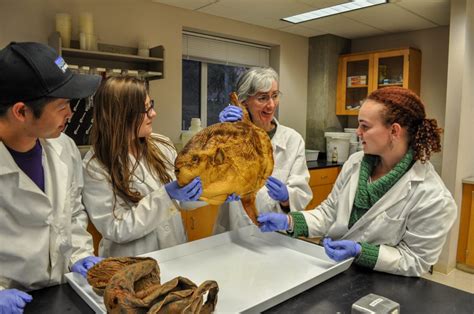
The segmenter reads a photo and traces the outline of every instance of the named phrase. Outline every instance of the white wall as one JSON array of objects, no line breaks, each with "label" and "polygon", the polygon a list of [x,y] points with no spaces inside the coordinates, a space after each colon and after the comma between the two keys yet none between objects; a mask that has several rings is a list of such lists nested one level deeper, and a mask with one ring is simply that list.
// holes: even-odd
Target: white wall
[{"label": "white wall", "polygon": [[[474,91],[473,87],[474,73],[474,0],[451,0],[451,11],[448,74],[445,136],[445,144],[442,177],[446,185],[453,192],[460,211],[462,194],[462,179],[474,175],[474,139],[472,135],[472,131],[474,124]],[[459,221],[457,221],[446,243],[440,262],[448,270],[455,266],[456,260],[456,254],[459,229]]]},{"label": "white wall", "polygon": [[191,29],[229,37],[267,44],[276,47],[272,50],[271,63],[278,71],[281,77],[280,88],[284,95],[279,112],[280,123],[296,129],[304,138],[306,124],[301,122],[306,120],[308,44],[307,38],[200,13],[154,3],[149,0],[41,0],[0,0],[0,46],[3,47],[11,41],[36,41],[47,43],[47,38],[54,29],[54,14],[60,12],[67,12],[73,15],[73,39],[78,39],[78,17],[80,12],[91,12],[94,17],[95,31],[102,43],[136,47],[139,39],[144,37],[152,46],[163,45],[165,49],[164,79],[151,82],[151,95],[158,103],[158,115],[154,123],[155,131],[167,135],[177,142],[180,132],[181,118],[182,68],[181,62],[182,52],[181,33],[183,29]]},{"label": "white wall", "polygon": [[[446,93],[448,60],[449,34],[449,27],[438,27],[424,30],[400,33],[390,35],[378,36],[360,39],[356,39],[352,41],[352,52],[359,52],[394,48],[411,47],[420,49],[422,53],[420,96],[425,104],[428,117],[436,119],[441,127],[445,126]],[[434,154],[431,161],[439,173],[441,173],[442,159],[443,153]]]}]

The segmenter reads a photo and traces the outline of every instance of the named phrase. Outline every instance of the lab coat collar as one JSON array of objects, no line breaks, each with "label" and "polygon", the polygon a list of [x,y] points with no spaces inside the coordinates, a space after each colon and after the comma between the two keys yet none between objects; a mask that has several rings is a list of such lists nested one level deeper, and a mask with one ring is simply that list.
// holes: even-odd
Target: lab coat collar
[{"label": "lab coat collar", "polygon": [[0,176],[5,175],[12,173],[18,172],[21,170],[20,169],[14,160],[7,148],[4,144],[3,141],[0,141],[0,160],[3,160],[2,161],[0,165]]},{"label": "lab coat collar", "polygon": [[[345,239],[365,224],[368,223],[377,216],[405,198],[409,193],[414,182],[424,181],[428,170],[428,165],[421,164],[421,161],[416,161],[414,165],[405,173],[393,187],[369,209],[367,213],[358,220],[347,233],[344,237]],[[361,163],[364,155],[362,151],[357,153],[357,157],[349,159],[351,169],[350,192],[348,200],[349,202],[346,207],[349,212],[346,214],[350,215],[354,202],[354,200],[358,184]]]},{"label": "lab coat collar", "polygon": [[286,150],[287,141],[287,137],[288,133],[284,133],[283,126],[281,125],[280,124],[276,118],[273,118],[273,121],[276,125],[277,129],[272,139],[272,145],[273,143],[275,147],[278,147],[282,149],[282,150]]},{"label": "lab coat collar", "polygon": [[[3,142],[0,142],[0,160],[2,160],[0,167],[0,176],[11,174],[17,174],[17,185],[19,189],[26,191],[44,195],[44,192],[21,170]],[[43,146],[42,158],[44,163],[44,148]],[[45,188],[46,186],[46,175],[45,177]]]},{"label": "lab coat collar", "polygon": [[46,149],[46,147],[50,147],[53,152],[59,157],[61,157],[61,154],[63,150],[63,144],[62,144],[58,141],[51,140],[47,139],[40,139],[40,142],[43,148]]},{"label": "lab coat collar", "polygon": [[[139,163],[137,169],[133,174],[131,179],[136,181],[141,182],[146,185],[152,190],[156,190],[160,188],[161,184],[159,178],[153,176],[152,172],[149,168],[147,163],[142,159]],[[130,168],[136,161],[136,160],[134,156],[130,154],[130,161],[131,163]]]},{"label": "lab coat collar", "polygon": [[[1,140],[0,142],[0,159],[2,162],[0,165],[0,175],[4,175],[17,172],[20,172],[21,169],[18,166],[5,145]],[[52,151],[54,151],[59,158],[63,149],[62,145],[56,141],[51,141],[44,139],[40,139],[41,147],[42,145],[43,151],[47,147],[51,147]]]}]

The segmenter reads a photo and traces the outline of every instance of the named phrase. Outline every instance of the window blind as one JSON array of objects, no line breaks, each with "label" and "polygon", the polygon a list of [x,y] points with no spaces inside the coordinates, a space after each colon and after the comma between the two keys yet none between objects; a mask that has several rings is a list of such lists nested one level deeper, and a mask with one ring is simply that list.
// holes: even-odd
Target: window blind
[{"label": "window blind", "polygon": [[269,66],[270,52],[271,47],[224,38],[186,31],[183,34],[183,58],[206,62],[219,63],[229,65],[260,66],[264,67]]}]

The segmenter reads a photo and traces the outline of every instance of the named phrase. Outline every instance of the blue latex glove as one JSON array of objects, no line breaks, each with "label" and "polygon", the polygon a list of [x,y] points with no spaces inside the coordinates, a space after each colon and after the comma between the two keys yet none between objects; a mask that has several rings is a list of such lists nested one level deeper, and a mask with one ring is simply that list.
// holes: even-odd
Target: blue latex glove
[{"label": "blue latex glove", "polygon": [[179,201],[197,201],[202,193],[202,184],[199,176],[194,178],[191,182],[181,188],[176,180],[169,183],[164,186],[171,199],[175,199]]},{"label": "blue latex glove", "polygon": [[270,176],[267,180],[265,186],[267,187],[269,196],[273,199],[277,201],[284,202],[288,201],[289,197],[288,190],[285,184],[279,180],[274,177]]},{"label": "blue latex glove", "polygon": [[15,289],[8,289],[0,291],[0,314],[19,314],[23,313],[23,310],[27,303],[32,302],[32,296],[22,291]]},{"label": "blue latex glove", "polygon": [[229,105],[222,110],[219,115],[219,121],[222,122],[233,122],[237,121],[242,120],[243,114],[243,112],[241,108],[233,105]]},{"label": "blue latex glove", "polygon": [[228,203],[234,201],[238,201],[240,200],[240,196],[234,193],[233,193],[229,195],[226,200],[225,203]]},{"label": "blue latex glove", "polygon": [[257,220],[260,224],[260,227],[259,227],[262,232],[267,232],[283,230],[284,231],[288,230],[288,217],[286,214],[274,213],[270,212],[268,213],[264,213],[260,214],[257,218]]},{"label": "blue latex glove", "polygon": [[72,268],[71,266],[71,271],[74,272],[78,273],[85,277],[87,276],[87,271],[102,260],[103,260],[103,257],[92,256],[88,256],[73,264]]},{"label": "blue latex glove", "polygon": [[348,258],[355,257],[360,254],[362,248],[360,244],[354,241],[350,240],[340,240],[334,241],[329,238],[323,238],[323,245],[325,249],[326,254],[332,259],[338,262],[344,260]]}]

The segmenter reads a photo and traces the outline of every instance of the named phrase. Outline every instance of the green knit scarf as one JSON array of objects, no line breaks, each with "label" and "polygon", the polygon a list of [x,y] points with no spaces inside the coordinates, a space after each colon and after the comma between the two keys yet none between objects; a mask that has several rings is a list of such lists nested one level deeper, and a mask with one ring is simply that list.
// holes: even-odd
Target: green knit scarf
[{"label": "green knit scarf", "polygon": [[371,183],[368,183],[369,176],[373,171],[379,159],[379,156],[369,155],[365,155],[362,161],[361,166],[357,190],[356,192],[354,205],[359,208],[367,210],[373,206],[397,181],[408,171],[413,164],[413,152],[411,148],[408,151],[399,163],[388,173],[382,177]]}]

